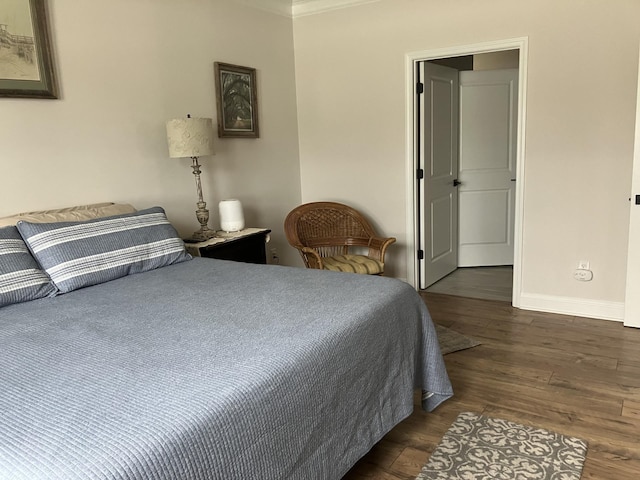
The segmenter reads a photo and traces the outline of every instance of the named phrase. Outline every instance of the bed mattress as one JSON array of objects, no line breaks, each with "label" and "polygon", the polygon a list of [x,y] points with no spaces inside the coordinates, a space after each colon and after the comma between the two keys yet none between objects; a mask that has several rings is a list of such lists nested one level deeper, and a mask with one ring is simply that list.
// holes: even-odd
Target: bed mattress
[{"label": "bed mattress", "polygon": [[414,387],[425,389],[424,409],[430,410],[452,395],[433,325],[422,300],[409,285],[394,279],[196,258],[187,262],[129,276],[55,297],[0,308],[0,478],[13,480],[216,479],[338,479],[387,432],[412,412]]}]

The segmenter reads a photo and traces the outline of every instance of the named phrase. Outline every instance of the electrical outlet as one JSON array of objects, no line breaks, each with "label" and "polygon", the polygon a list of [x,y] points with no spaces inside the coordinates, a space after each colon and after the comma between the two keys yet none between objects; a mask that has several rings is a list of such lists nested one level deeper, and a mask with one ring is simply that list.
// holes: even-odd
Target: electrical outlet
[{"label": "electrical outlet", "polygon": [[591,270],[585,269],[576,269],[574,272],[574,279],[576,280],[585,282],[590,281],[593,279],[593,273]]},{"label": "electrical outlet", "polygon": [[279,255],[278,257],[277,249],[274,247],[273,246],[270,250],[271,256],[271,264],[279,264],[280,262]]},{"label": "electrical outlet", "polygon": [[589,270],[590,268],[590,262],[587,260],[580,260],[577,268],[581,270]]}]

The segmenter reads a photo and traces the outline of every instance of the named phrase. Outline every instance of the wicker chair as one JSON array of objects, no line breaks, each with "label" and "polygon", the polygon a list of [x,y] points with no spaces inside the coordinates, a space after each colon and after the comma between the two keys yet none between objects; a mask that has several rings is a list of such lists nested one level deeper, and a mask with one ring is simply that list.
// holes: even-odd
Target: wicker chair
[{"label": "wicker chair", "polygon": [[285,220],[285,232],[288,242],[299,251],[307,268],[379,275],[384,273],[384,258],[387,247],[397,240],[393,238],[383,238],[378,236],[368,221],[357,211],[349,206],[333,202],[314,202],[299,206],[289,213]]}]

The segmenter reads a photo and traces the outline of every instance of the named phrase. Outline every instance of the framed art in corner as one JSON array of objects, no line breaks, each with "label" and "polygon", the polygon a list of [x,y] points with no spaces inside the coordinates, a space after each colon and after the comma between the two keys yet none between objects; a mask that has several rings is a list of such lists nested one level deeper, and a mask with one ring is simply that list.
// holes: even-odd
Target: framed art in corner
[{"label": "framed art in corner", "polygon": [[256,73],[257,69],[224,63],[216,62],[214,64],[218,122],[218,137],[232,137],[259,138]]},{"label": "framed art in corner", "polygon": [[1,0],[0,5],[0,97],[36,98],[57,99],[58,93],[50,37],[46,5],[46,0]]}]

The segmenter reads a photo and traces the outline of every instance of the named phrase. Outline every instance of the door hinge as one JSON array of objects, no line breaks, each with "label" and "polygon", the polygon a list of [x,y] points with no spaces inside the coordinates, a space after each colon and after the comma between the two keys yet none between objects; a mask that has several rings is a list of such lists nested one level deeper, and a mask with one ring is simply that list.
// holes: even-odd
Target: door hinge
[{"label": "door hinge", "polygon": [[419,94],[423,94],[424,92],[424,84],[420,82],[419,81],[416,85],[416,93]]},{"label": "door hinge", "polygon": [[423,179],[424,177],[424,170],[422,169],[417,169],[417,174],[416,172],[417,178],[418,179]]},{"label": "door hinge", "polygon": [[417,253],[418,260],[423,260],[424,258],[424,251],[422,250],[418,250]]}]

